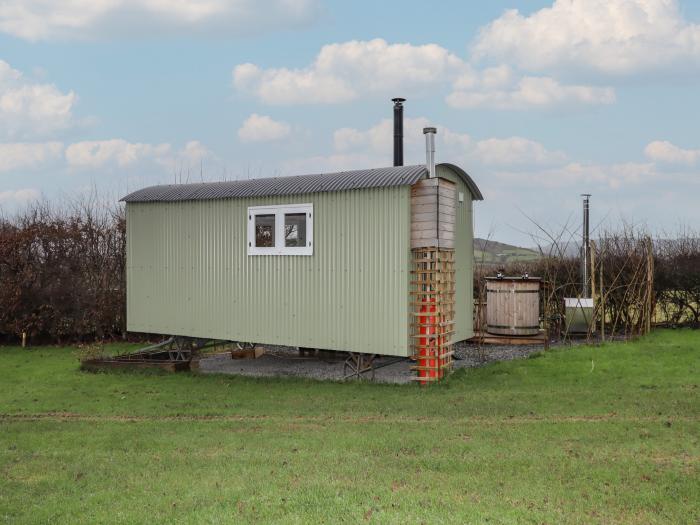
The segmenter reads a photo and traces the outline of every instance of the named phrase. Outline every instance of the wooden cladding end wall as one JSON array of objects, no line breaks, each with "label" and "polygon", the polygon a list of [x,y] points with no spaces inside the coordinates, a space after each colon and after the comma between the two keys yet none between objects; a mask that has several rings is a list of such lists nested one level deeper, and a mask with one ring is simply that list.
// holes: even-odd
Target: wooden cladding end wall
[{"label": "wooden cladding end wall", "polygon": [[451,181],[440,178],[431,178],[422,180],[412,186],[411,193],[411,249],[418,248],[433,247],[451,249],[455,248],[456,196],[456,185]]}]

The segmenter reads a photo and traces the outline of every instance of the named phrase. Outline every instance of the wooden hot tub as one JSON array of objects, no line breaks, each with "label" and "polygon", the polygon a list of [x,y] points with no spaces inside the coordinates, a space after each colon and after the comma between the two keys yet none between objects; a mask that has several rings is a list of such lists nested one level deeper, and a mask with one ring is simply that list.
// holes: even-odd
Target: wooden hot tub
[{"label": "wooden hot tub", "polygon": [[486,323],[486,331],[491,334],[515,336],[529,336],[538,334],[540,326],[539,303],[539,296],[541,279],[536,277],[487,277],[486,282],[487,300]]}]

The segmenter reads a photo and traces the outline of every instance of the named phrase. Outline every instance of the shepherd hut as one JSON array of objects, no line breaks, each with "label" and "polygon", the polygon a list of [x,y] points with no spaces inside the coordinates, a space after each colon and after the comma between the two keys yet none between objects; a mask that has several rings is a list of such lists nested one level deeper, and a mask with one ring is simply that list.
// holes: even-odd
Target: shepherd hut
[{"label": "shepherd hut", "polygon": [[[129,331],[396,356],[411,356],[432,345],[448,348],[451,343],[472,337],[473,202],[483,198],[475,183],[461,167],[447,163],[434,164],[434,128],[426,128],[427,164],[295,176],[208,183],[163,185],[144,188],[125,196],[127,232],[127,327]],[[399,163],[403,148],[395,146],[395,165]]]}]

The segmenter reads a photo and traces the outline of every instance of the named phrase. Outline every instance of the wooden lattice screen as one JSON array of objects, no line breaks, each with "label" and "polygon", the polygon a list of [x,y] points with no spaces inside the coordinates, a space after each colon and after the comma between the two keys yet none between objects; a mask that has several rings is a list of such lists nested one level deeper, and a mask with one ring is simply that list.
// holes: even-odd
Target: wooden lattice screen
[{"label": "wooden lattice screen", "polygon": [[414,349],[414,358],[417,364],[411,368],[417,372],[417,379],[422,384],[428,384],[444,378],[452,368],[453,345],[452,340],[454,332],[455,284],[454,249],[418,248],[413,250],[412,291],[412,313],[413,319],[411,332]]}]

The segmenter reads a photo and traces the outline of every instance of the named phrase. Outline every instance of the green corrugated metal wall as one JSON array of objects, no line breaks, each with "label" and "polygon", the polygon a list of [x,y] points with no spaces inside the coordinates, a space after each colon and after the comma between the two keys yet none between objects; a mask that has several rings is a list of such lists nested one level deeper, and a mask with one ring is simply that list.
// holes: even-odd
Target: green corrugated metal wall
[{"label": "green corrugated metal wall", "polygon": [[[293,197],[219,200],[172,203],[127,203],[127,318],[129,331],[160,333],[395,355],[408,355],[408,292],[410,249],[410,186],[312,194]],[[308,202],[314,203],[314,256],[247,256],[247,206]]]},{"label": "green corrugated metal wall", "polygon": [[464,202],[456,204],[457,215],[456,220],[455,245],[456,298],[455,318],[456,322],[454,341],[461,341],[473,337],[473,265],[474,261],[473,246],[473,203],[472,196],[467,186],[461,178],[448,167],[437,165],[437,176],[445,178],[457,184],[457,192],[464,193]]},{"label": "green corrugated metal wall", "polygon": [[[410,186],[323,193],[287,197],[160,203],[127,203],[127,326],[129,331],[179,335],[404,356],[410,355],[409,319],[410,241]],[[314,203],[314,256],[247,256],[247,210],[248,206]],[[455,182],[466,199],[458,208],[456,239],[457,300],[455,341],[472,337],[472,198],[464,182],[448,168],[439,166],[437,174]]]}]

